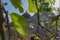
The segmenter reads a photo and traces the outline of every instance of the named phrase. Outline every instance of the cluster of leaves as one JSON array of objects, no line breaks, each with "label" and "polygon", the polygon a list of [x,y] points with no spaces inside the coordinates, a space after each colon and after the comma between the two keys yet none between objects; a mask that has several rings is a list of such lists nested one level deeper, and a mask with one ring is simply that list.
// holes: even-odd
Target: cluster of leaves
[{"label": "cluster of leaves", "polygon": [[[13,24],[15,28],[18,32],[20,34],[24,36],[27,34],[26,23],[26,19],[25,18],[21,16],[16,13],[11,13],[11,16]],[[47,11],[47,12],[51,11],[51,7],[49,5],[53,3],[53,1],[51,0],[38,0],[37,3],[39,5],[37,5],[40,11],[40,12]],[[35,2],[37,0],[28,0],[28,8],[29,12],[37,13],[38,10],[37,10]],[[15,8],[18,8],[21,13],[24,12],[24,9],[23,9],[21,0],[11,0],[11,2]]]},{"label": "cluster of leaves", "polygon": [[52,10],[52,6],[49,6],[55,3],[53,2],[55,1],[49,0],[41,0],[37,1],[39,2],[39,8],[40,12],[45,12],[43,11],[51,12]]},{"label": "cluster of leaves", "polygon": [[[43,11],[51,12],[54,8],[51,6],[53,5],[55,1],[53,0],[54,1],[50,0],[38,0],[37,4],[39,5],[37,5],[40,11],[40,13],[45,12]],[[28,0],[29,5],[28,8],[29,12],[32,12],[37,13],[37,9],[35,4],[35,0]]]},{"label": "cluster of leaves", "polygon": [[[14,13],[12,13],[10,14],[14,28],[16,29],[18,33],[25,37],[27,35],[26,22],[26,18],[23,18],[25,17],[18,15],[20,14]],[[11,0],[12,5],[17,9],[19,9],[19,10],[22,14],[24,11],[23,7],[22,6],[22,1],[20,0]]]},{"label": "cluster of leaves", "polygon": [[40,8],[40,10],[41,12],[45,10],[46,11],[48,12],[51,11],[51,7],[48,7],[49,4],[47,3],[41,3]]},{"label": "cluster of leaves", "polygon": [[53,26],[57,26],[55,25],[59,26],[58,25],[60,26],[60,15],[59,17],[57,16],[53,16],[52,18],[51,25]]}]

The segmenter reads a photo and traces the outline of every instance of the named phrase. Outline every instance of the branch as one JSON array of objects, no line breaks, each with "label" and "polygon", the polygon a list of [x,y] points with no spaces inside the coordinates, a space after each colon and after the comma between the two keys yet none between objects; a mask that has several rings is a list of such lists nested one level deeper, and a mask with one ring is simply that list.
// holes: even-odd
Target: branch
[{"label": "branch", "polygon": [[[56,16],[54,16],[54,19],[52,19],[51,24],[55,21],[60,19],[57,18],[60,17],[60,14]],[[53,17],[52,18],[53,18]]]},{"label": "branch", "polygon": [[3,25],[3,14],[2,5],[1,0],[0,1],[0,31],[1,39],[4,40],[5,40],[5,37]]},{"label": "branch", "polygon": [[39,17],[39,11],[37,3],[37,0],[35,0],[35,4],[37,9],[37,16],[38,20],[37,18],[38,22],[38,25],[37,30],[38,30],[39,25],[43,28],[44,28],[49,32],[58,40],[55,35],[55,34],[52,33],[48,28],[44,27],[40,24]]},{"label": "branch", "polygon": [[37,3],[37,0],[35,0],[35,4],[37,9],[37,22],[38,20],[37,32],[38,34],[38,29],[40,24],[39,17],[39,11]]},{"label": "branch", "polygon": [[9,33],[9,40],[10,40],[10,29],[9,22],[8,13],[3,6],[3,10],[6,15],[7,23],[7,25]]}]

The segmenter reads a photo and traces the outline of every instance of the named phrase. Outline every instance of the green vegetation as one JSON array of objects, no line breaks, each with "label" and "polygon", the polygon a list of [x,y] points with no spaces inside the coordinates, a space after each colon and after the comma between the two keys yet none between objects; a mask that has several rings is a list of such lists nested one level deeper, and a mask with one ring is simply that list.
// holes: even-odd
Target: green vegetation
[{"label": "green vegetation", "polygon": [[26,18],[23,17],[15,13],[11,13],[13,14],[10,14],[12,18],[12,22],[15,28],[18,32],[20,34],[24,36],[28,35],[27,34],[27,31],[26,26],[27,28],[26,23]]},{"label": "green vegetation", "polygon": [[[44,12],[47,12],[48,15],[50,15],[50,14],[48,14],[48,13],[51,13],[54,10],[54,7],[52,5],[54,5],[55,2],[55,0],[28,0],[28,11],[35,14],[37,14],[37,23],[38,25],[37,25],[37,30],[38,30],[38,27],[40,26],[45,29],[46,31],[48,31],[50,34],[49,35],[52,35],[53,37],[51,38],[51,40],[54,40],[54,38],[57,39],[55,34],[53,33],[48,28],[45,28],[45,25],[44,24],[45,24],[44,21],[40,21],[40,19],[39,18],[40,16],[38,15],[43,14]],[[22,35],[23,37],[26,37],[27,36],[27,22],[26,23],[27,19],[24,17],[14,12],[10,14],[12,20],[12,24],[19,34]],[[57,15],[57,16],[50,16],[51,19],[50,24],[48,20],[46,23],[49,23],[49,26],[53,27],[54,26],[54,27],[60,26],[60,15]],[[13,6],[20,11],[20,13],[23,13],[24,12],[24,9],[22,4],[22,0],[10,0]],[[9,25],[8,24],[10,22],[8,21],[8,15],[7,12],[4,10],[4,7],[3,10],[6,13],[6,17],[7,17],[7,24],[9,28]],[[31,29],[32,28],[33,29],[34,28],[34,24],[32,23],[29,25]],[[35,40],[39,40],[39,37],[35,37]],[[39,36],[36,34],[37,36]],[[38,34],[38,31],[37,31]],[[1,3],[0,3],[1,4]],[[3,6],[2,6],[3,7]],[[2,16],[1,16],[2,17]],[[0,19],[1,20],[1,19]],[[0,23],[1,24],[1,23]],[[3,36],[2,36],[3,37]],[[50,36],[49,36],[50,37]],[[1,39],[1,38],[0,39]]]}]

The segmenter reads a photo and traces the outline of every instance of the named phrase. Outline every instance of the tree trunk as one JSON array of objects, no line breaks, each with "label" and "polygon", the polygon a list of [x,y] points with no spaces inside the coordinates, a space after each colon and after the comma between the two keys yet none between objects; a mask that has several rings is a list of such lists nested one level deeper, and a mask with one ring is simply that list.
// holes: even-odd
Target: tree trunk
[{"label": "tree trunk", "polygon": [[3,25],[3,14],[2,5],[1,0],[0,1],[0,31],[1,39],[4,40],[5,40],[4,32]]}]

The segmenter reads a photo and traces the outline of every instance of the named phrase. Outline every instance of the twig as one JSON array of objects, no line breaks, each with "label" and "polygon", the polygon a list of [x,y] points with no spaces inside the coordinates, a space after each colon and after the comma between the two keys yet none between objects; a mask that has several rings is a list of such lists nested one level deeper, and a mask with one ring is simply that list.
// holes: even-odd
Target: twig
[{"label": "twig", "polygon": [[44,28],[49,32],[58,40],[56,37],[48,28],[44,27],[40,24],[39,17],[39,11],[37,3],[37,0],[35,0],[35,4],[37,9],[37,15],[38,13],[37,17],[38,19],[38,24],[37,31],[39,26],[39,25],[43,28]]},{"label": "twig", "polygon": [[9,22],[8,13],[3,6],[4,13],[6,14],[7,24],[8,29],[9,33],[9,40],[10,40],[10,29]]}]

